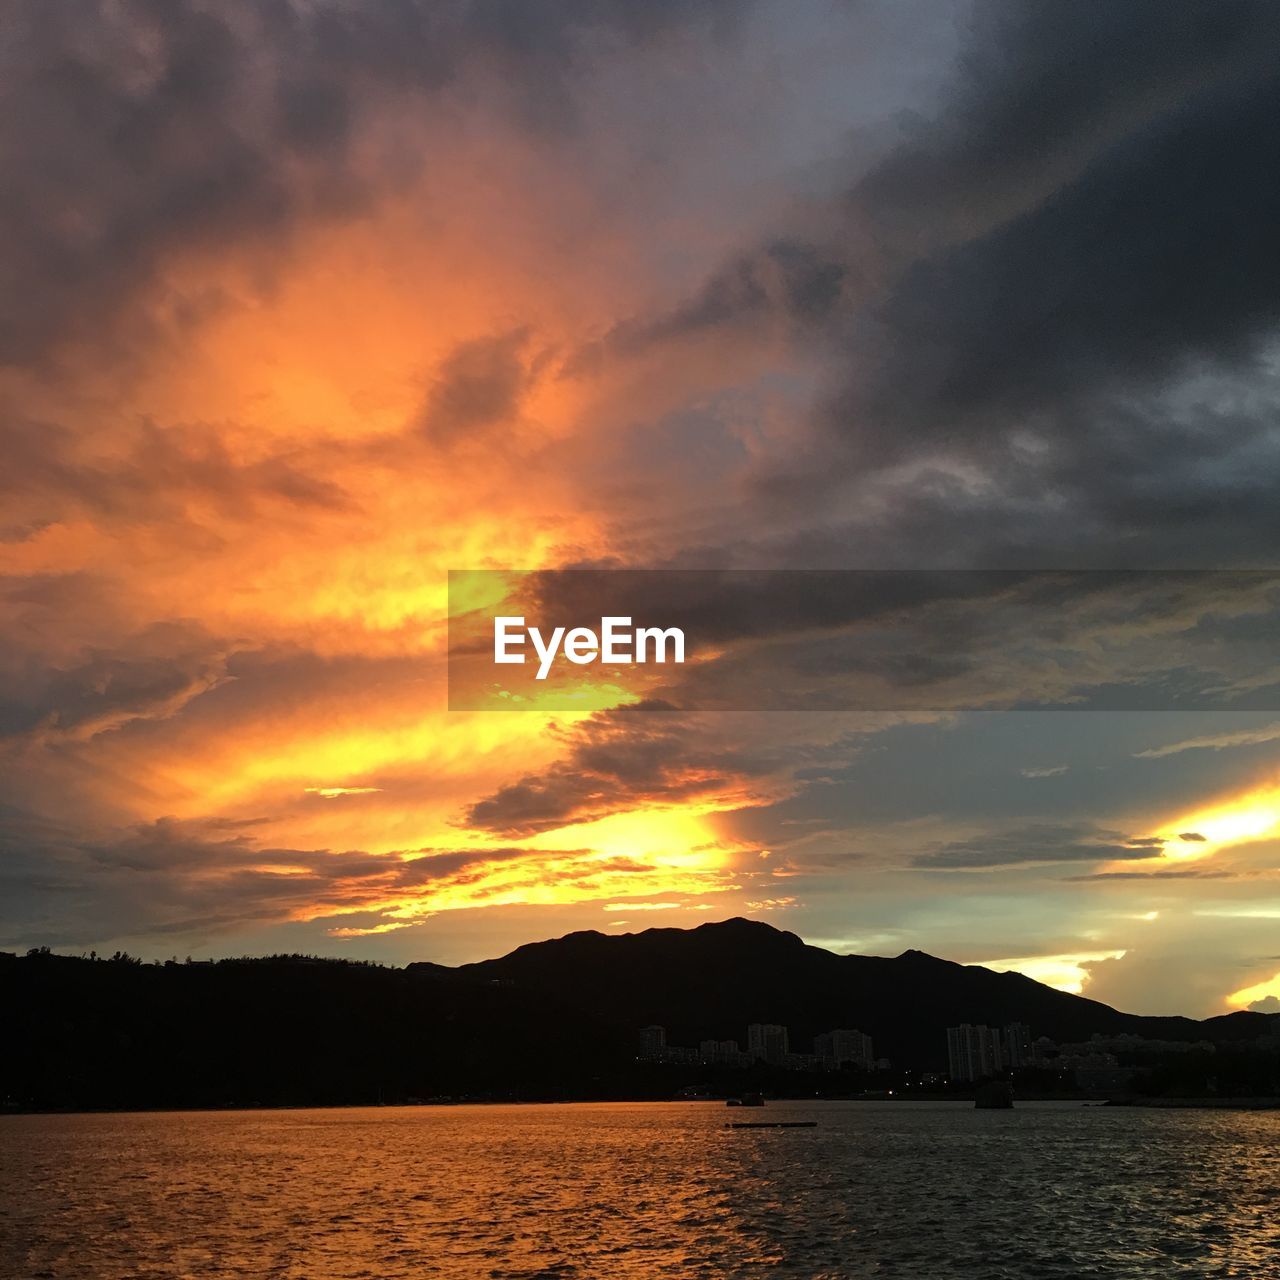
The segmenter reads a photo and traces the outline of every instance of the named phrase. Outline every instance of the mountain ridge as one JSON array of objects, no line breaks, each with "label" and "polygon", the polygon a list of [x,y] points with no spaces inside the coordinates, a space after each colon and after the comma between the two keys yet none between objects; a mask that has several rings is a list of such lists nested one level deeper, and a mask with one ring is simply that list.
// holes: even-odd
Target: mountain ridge
[{"label": "mountain ridge", "polygon": [[503,982],[552,996],[622,1030],[655,1023],[666,1027],[672,1043],[694,1044],[705,1038],[741,1040],[750,1021],[787,1024],[799,1041],[842,1025],[870,1033],[879,1051],[897,1060],[939,1065],[945,1056],[945,1027],[967,1022],[1000,1026],[1012,1021],[1028,1023],[1033,1035],[1064,1041],[1084,1040],[1096,1033],[1182,1041],[1248,1039],[1271,1026],[1268,1015],[1243,1011],[1201,1020],[1183,1016],[1129,1014],[1087,997],[1051,988],[1020,973],[962,964],[911,947],[894,957],[835,953],[762,921],[736,917],[683,929],[663,925],[621,935],[585,930],[520,946],[501,957],[457,966],[452,972],[464,978]]}]

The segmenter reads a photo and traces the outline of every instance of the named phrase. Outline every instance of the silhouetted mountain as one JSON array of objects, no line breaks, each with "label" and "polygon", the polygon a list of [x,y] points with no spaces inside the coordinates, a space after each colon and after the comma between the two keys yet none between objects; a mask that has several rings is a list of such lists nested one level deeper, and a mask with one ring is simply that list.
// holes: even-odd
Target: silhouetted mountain
[{"label": "silhouetted mountain", "polygon": [[673,1043],[695,1044],[702,1038],[742,1039],[749,1022],[773,1022],[789,1026],[794,1042],[837,1027],[857,1028],[872,1036],[878,1054],[919,1065],[940,1065],[945,1058],[945,1028],[964,1022],[999,1026],[1016,1021],[1028,1024],[1034,1034],[1062,1041],[1084,1040],[1094,1033],[1129,1033],[1157,1039],[1230,1041],[1257,1037],[1269,1026],[1266,1014],[1238,1013],[1202,1022],[1182,1017],[1147,1017],[1122,1013],[1102,1003],[1051,988],[1020,974],[958,964],[911,949],[894,958],[834,954],[761,922],[738,918],[685,930],[666,928],[619,936],[590,931],[523,946],[504,957],[461,967],[460,974],[513,982],[518,988],[557,997],[591,1016],[623,1026],[664,1025]]},{"label": "silhouetted mountain", "polygon": [[106,960],[57,956],[44,951],[21,957],[0,953],[0,991],[9,1048],[0,1058],[0,1100],[5,1106],[77,1108],[393,1102],[444,1095],[504,1098],[656,1096],[683,1083],[669,1070],[636,1063],[636,1029],[655,1022],[665,1026],[671,1043],[694,1045],[703,1038],[743,1040],[749,1022],[782,1022],[800,1049],[814,1033],[845,1026],[863,1030],[898,1067],[942,1065],[947,1027],[964,1021],[999,1026],[1017,1020],[1060,1042],[1123,1032],[1167,1040],[1247,1041],[1280,1024],[1280,1016],[1242,1013],[1206,1020],[1137,1017],[1042,985],[1020,975],[955,964],[912,950],[894,958],[835,955],[761,923],[736,919],[688,930],[656,929],[622,937],[585,932],[521,947],[502,958],[455,968],[422,962],[402,969],[300,956],[145,965],[122,955]]}]

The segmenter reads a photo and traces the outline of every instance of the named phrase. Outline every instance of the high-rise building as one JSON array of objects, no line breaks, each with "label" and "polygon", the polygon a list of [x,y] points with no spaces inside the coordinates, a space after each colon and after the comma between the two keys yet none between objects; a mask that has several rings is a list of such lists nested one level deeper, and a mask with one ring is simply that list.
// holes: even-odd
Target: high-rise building
[{"label": "high-rise building", "polygon": [[970,1082],[997,1076],[1004,1068],[1000,1032],[992,1027],[963,1024],[958,1027],[948,1029],[948,1051],[951,1080],[961,1082]]},{"label": "high-rise building", "polygon": [[699,1049],[700,1060],[706,1064],[729,1065],[734,1066],[739,1065],[741,1057],[738,1042],[733,1040],[723,1040],[705,1039],[700,1042]]},{"label": "high-rise building", "polygon": [[1030,1028],[1026,1024],[1018,1023],[1009,1023],[1003,1029],[1003,1049],[1004,1065],[1009,1070],[1015,1071],[1031,1066],[1033,1062],[1033,1053]]},{"label": "high-rise building", "polygon": [[834,1068],[849,1065],[861,1070],[873,1070],[875,1060],[871,1038],[858,1030],[838,1029],[814,1037],[814,1053]]},{"label": "high-rise building", "polygon": [[665,1028],[658,1025],[650,1025],[639,1030],[639,1057],[647,1059],[660,1060],[663,1056],[666,1047]]},{"label": "high-rise building", "polygon": [[751,1024],[748,1028],[748,1055],[754,1059],[761,1059],[772,1064],[779,1065],[783,1062],[789,1052],[789,1040],[787,1027],[774,1024]]}]

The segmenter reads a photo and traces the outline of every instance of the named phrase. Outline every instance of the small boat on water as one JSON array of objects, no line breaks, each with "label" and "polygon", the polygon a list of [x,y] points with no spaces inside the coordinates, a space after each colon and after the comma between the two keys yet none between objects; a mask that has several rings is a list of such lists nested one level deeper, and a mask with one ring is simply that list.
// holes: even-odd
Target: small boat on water
[{"label": "small boat on water", "polygon": [[763,1094],[756,1092],[743,1093],[740,1097],[728,1099],[726,1103],[727,1107],[762,1107],[764,1103]]}]

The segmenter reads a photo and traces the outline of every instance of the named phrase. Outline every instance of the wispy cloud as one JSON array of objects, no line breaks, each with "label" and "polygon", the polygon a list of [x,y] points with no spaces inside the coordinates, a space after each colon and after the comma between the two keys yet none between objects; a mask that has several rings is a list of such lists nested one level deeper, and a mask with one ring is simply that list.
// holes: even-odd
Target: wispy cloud
[{"label": "wispy cloud", "polygon": [[1280,721],[1259,728],[1195,737],[1134,753],[1139,758],[1161,758],[1195,750],[1219,751],[1280,741]]}]

